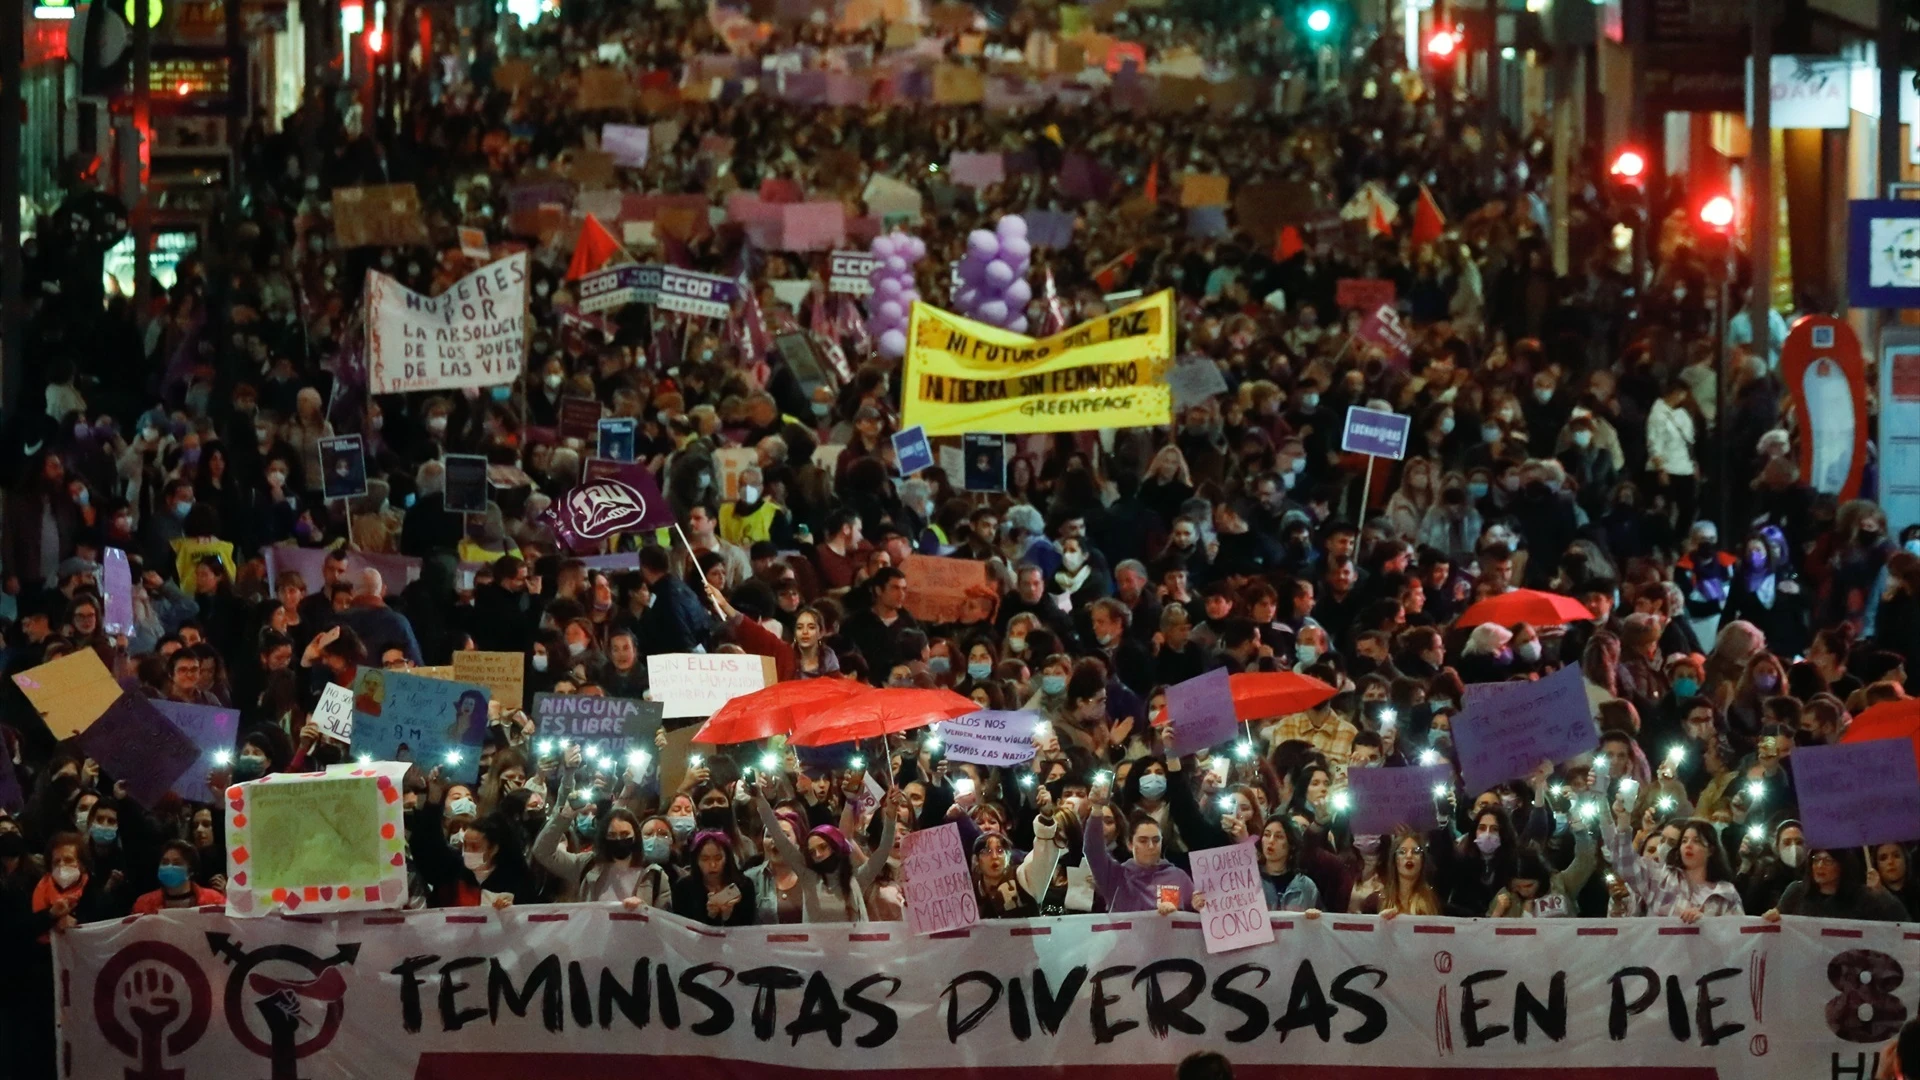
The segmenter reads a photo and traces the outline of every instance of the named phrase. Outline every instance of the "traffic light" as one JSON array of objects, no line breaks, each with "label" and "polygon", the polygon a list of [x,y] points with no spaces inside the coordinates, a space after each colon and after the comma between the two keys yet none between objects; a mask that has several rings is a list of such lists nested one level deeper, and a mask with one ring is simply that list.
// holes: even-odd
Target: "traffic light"
[{"label": "traffic light", "polygon": [[1614,158],[1609,168],[1609,174],[1617,182],[1638,188],[1644,183],[1647,164],[1644,156],[1637,150],[1629,148],[1620,151]]},{"label": "traffic light", "polygon": [[1308,10],[1305,21],[1308,31],[1316,35],[1322,35],[1331,30],[1334,22],[1332,10],[1324,5],[1315,5]]},{"label": "traffic light", "polygon": [[1438,62],[1446,62],[1451,60],[1460,42],[1458,30],[1451,28],[1440,28],[1428,40],[1426,48],[1429,57]]}]

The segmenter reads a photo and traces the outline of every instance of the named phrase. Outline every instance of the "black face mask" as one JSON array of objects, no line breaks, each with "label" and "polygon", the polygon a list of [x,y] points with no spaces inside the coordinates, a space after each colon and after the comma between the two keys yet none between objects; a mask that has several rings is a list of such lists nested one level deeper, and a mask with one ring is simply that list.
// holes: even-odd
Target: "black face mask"
[{"label": "black face mask", "polygon": [[636,849],[636,837],[622,837],[620,838],[608,838],[601,845],[602,849],[610,859],[626,859],[632,857]]},{"label": "black face mask", "polygon": [[16,859],[25,857],[27,853],[27,846],[22,835],[15,832],[0,834],[0,859]]}]

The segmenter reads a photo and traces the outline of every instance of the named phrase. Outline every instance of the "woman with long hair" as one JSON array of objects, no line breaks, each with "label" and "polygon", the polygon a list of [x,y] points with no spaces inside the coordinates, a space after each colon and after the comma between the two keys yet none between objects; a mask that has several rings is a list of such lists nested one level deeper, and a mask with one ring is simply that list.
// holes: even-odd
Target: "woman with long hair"
[{"label": "woman with long hair", "polygon": [[795,650],[797,677],[807,679],[839,674],[840,666],[836,651],[824,641],[827,623],[819,610],[811,606],[800,609],[793,621],[793,643]]},{"label": "woman with long hair", "polygon": [[743,926],[754,924],[757,907],[753,886],[738,867],[731,842],[726,834],[716,831],[703,831],[694,836],[689,849],[693,872],[672,886],[673,911],[680,917],[713,926]]},{"label": "woman with long hair", "polygon": [[1391,864],[1383,874],[1380,888],[1362,906],[1362,912],[1392,919],[1401,914],[1428,916],[1444,914],[1444,906],[1432,883],[1432,868],[1428,856],[1428,838],[1403,827],[1394,833],[1389,853]]},{"label": "woman with long hair", "polygon": [[1675,916],[1690,924],[1705,916],[1742,915],[1743,902],[1712,823],[1698,818],[1680,820],[1681,840],[1667,852],[1664,860],[1636,851],[1629,808],[1616,800],[1603,832],[1608,859],[1618,875],[1644,905],[1644,913],[1651,916]]}]

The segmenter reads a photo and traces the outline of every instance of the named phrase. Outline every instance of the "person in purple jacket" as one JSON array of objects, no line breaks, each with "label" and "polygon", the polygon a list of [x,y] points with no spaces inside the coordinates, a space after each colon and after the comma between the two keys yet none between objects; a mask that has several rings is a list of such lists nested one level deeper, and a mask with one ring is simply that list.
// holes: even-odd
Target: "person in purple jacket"
[{"label": "person in purple jacket", "polygon": [[1090,794],[1093,812],[1089,815],[1084,834],[1084,853],[1098,892],[1110,912],[1155,911],[1164,916],[1191,907],[1192,881],[1186,872],[1162,859],[1163,837],[1160,825],[1145,812],[1137,811],[1127,818],[1132,858],[1124,863],[1115,863],[1106,846],[1103,817],[1100,812],[1111,796],[1111,782],[1097,783]]}]

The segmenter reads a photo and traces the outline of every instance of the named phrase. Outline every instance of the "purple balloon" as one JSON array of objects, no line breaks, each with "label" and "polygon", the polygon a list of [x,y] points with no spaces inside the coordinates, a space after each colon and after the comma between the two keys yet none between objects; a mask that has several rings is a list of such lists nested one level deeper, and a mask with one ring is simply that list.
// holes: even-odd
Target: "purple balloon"
[{"label": "purple balloon", "polygon": [[963,260],[959,266],[959,276],[964,283],[977,286],[982,284],[985,280],[985,269],[988,263],[979,261]]},{"label": "purple balloon", "polygon": [[975,255],[982,259],[991,259],[1000,251],[1000,239],[993,233],[983,229],[971,231],[968,238],[968,249],[970,253]]},{"label": "purple balloon", "polygon": [[903,317],[904,311],[899,303],[894,300],[884,300],[877,306],[877,314],[883,319],[890,323],[896,322]]},{"label": "purple balloon", "polygon": [[1009,309],[1005,300],[991,299],[980,304],[976,311],[974,316],[977,320],[995,326],[1005,326],[1009,315]]},{"label": "purple balloon", "polygon": [[1025,315],[1021,315],[1008,324],[1006,328],[1016,333],[1024,334],[1028,332],[1029,326],[1029,321]]},{"label": "purple balloon", "polygon": [[879,348],[882,354],[890,357],[897,358],[903,356],[906,348],[906,337],[904,331],[896,328],[887,330],[880,335],[879,342]]},{"label": "purple balloon", "polygon": [[878,236],[872,242],[870,250],[871,254],[879,258],[884,259],[896,255],[896,242],[894,237],[888,236]]},{"label": "purple balloon", "polygon": [[1010,282],[1003,292],[1004,299],[1016,310],[1023,310],[1032,298],[1032,290],[1030,285],[1025,279],[1016,279]]},{"label": "purple balloon", "polygon": [[974,310],[975,302],[981,297],[978,289],[970,285],[964,285],[954,293],[954,305],[963,313],[969,313]]},{"label": "purple balloon", "polygon": [[902,292],[902,287],[897,279],[890,277],[884,277],[873,285],[877,295],[887,298],[896,298]]},{"label": "purple balloon", "polygon": [[996,226],[996,233],[1002,242],[1017,238],[1024,240],[1028,234],[1028,227],[1023,218],[1017,215],[1008,215],[1000,219]]},{"label": "purple balloon", "polygon": [[905,236],[904,239],[909,247],[905,253],[911,260],[916,261],[925,258],[927,249],[924,241],[918,237]]},{"label": "purple balloon", "polygon": [[1002,260],[1012,264],[1016,264],[1028,260],[1031,255],[1032,247],[1028,240],[1022,237],[1002,238],[1000,250]]},{"label": "purple balloon", "polygon": [[882,264],[883,268],[892,276],[898,276],[908,271],[908,263],[902,258],[896,255],[886,258]]},{"label": "purple balloon", "polygon": [[987,283],[996,291],[1003,291],[1014,279],[1014,271],[1008,263],[1000,260],[996,260],[987,264],[983,275]]}]

